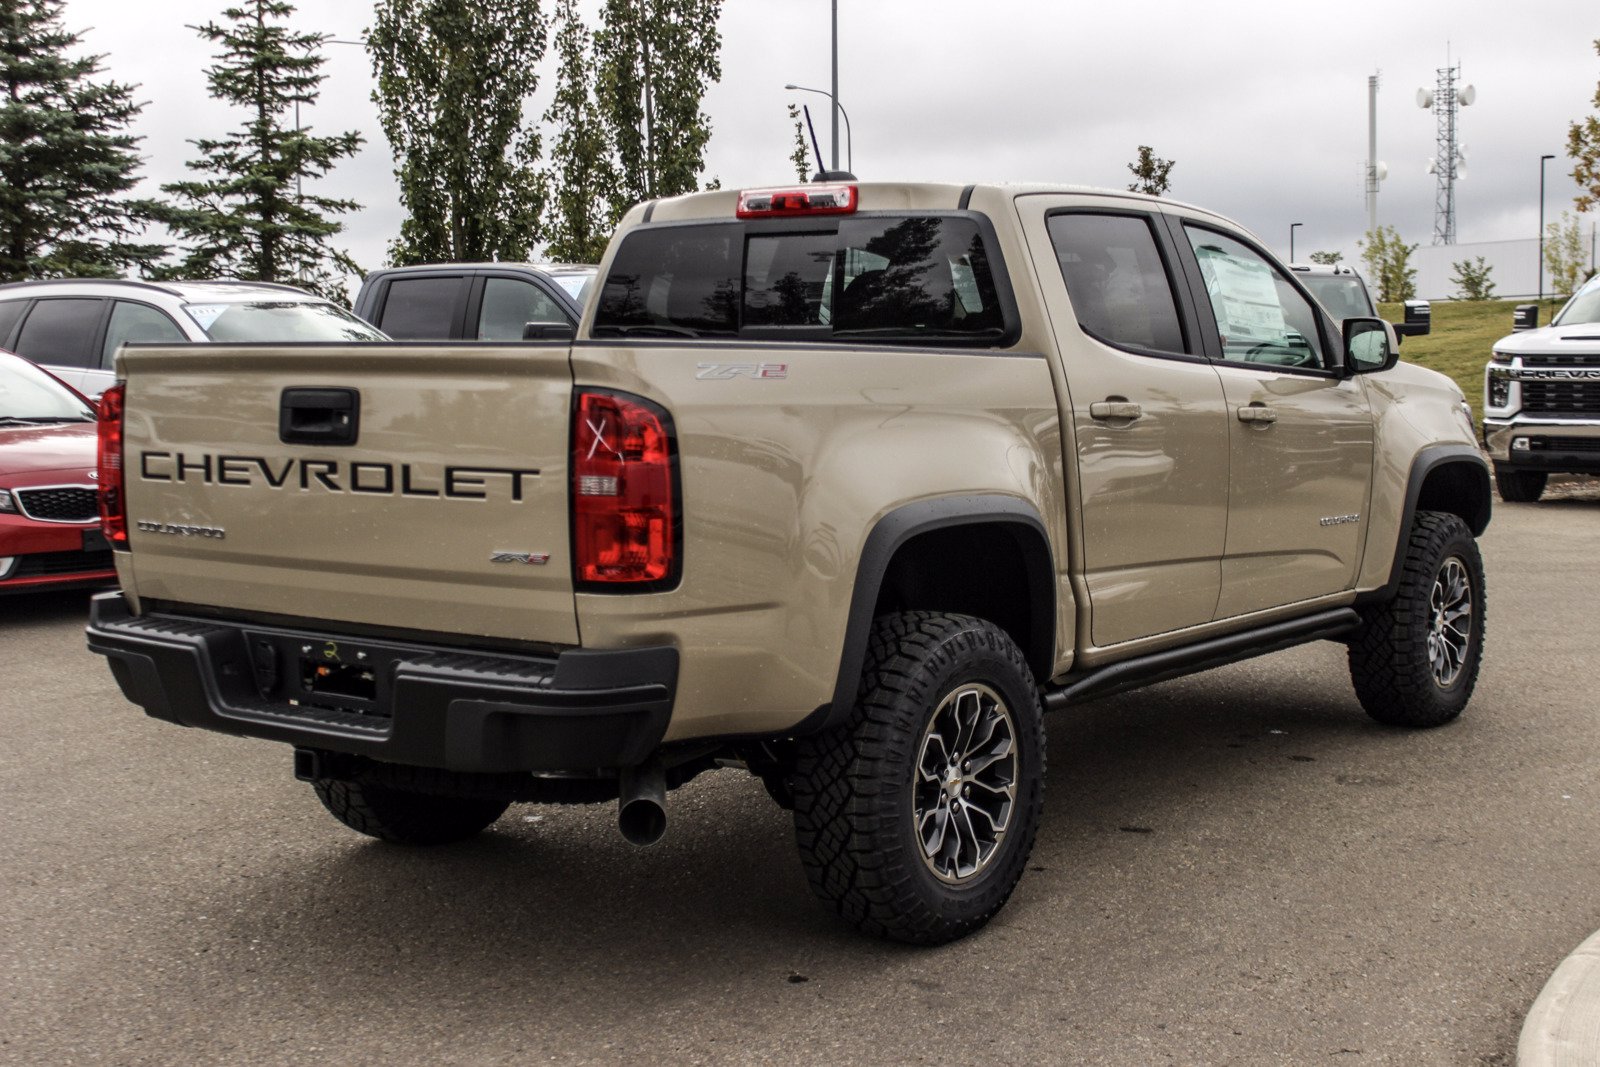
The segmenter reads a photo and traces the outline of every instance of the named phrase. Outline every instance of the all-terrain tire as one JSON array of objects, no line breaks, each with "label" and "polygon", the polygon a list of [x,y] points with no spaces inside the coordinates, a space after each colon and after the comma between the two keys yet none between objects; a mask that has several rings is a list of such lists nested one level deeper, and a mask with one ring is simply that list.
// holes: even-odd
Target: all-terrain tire
[{"label": "all-terrain tire", "polygon": [[1365,610],[1365,625],[1349,642],[1349,663],[1352,680],[1362,707],[1374,720],[1396,726],[1435,727],[1457,719],[1470,699],[1480,667],[1484,637],[1485,595],[1483,565],[1474,537],[1461,519],[1451,513],[1418,512],[1406,542],[1399,586],[1391,601]]},{"label": "all-terrain tire", "polygon": [[339,821],[360,833],[392,843],[411,845],[438,845],[464,840],[477,834],[497,820],[510,804],[507,799],[486,797],[461,797],[415,792],[369,782],[316,779],[312,784],[318,798]]},{"label": "all-terrain tire", "polygon": [[1542,471],[1527,471],[1496,464],[1494,468],[1496,487],[1503,501],[1510,502],[1534,502],[1539,499],[1547,483],[1547,473]]},{"label": "all-terrain tire", "polygon": [[[952,614],[909,612],[878,618],[872,632],[855,705],[845,723],[799,742],[792,776],[796,837],[802,862],[814,892],[844,918],[866,933],[911,943],[940,945],[980,928],[1003,906],[1020,878],[1033,845],[1042,806],[1045,752],[1042,712],[1031,670],[1010,636],[988,621]],[[988,735],[948,728],[968,720],[987,723]],[[925,774],[929,761],[948,772],[949,778]],[[958,825],[962,806],[965,785],[965,843]],[[999,828],[984,855],[982,837]],[[956,760],[968,758],[969,779]],[[995,801],[1008,788],[1010,802]]]}]

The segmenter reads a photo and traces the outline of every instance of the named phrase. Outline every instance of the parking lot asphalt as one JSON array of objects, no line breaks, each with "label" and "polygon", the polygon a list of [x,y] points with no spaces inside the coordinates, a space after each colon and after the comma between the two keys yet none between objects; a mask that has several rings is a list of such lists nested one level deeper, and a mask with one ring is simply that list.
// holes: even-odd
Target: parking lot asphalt
[{"label": "parking lot asphalt", "polygon": [[339,826],[293,776],[286,747],[173,728],[124,703],[103,663],[82,647],[83,594],[0,600],[0,1062],[21,1064],[336,1063],[1219,1063],[1510,1064],[1524,1016],[1557,963],[1600,926],[1600,730],[1593,665],[1600,489],[1533,505],[1500,505],[1484,542],[1488,579],[1488,652],[1475,699],[1459,723],[1424,733],[1383,728],[1364,718],[1351,691],[1340,646],[1315,644],[1050,716],[1046,818],[1027,874],[1007,909],[982,933],[934,951],[861,940],[810,898],[784,816],[740,770],[708,774],[671,796],[667,839],[641,851],[619,839],[612,807],[516,807],[477,841],[415,852],[374,843]]}]

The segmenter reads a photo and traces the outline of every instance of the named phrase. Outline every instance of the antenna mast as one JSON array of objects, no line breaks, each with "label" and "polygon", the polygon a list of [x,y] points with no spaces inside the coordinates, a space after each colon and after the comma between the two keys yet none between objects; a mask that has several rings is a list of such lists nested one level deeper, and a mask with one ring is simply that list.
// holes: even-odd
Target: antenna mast
[{"label": "antenna mast", "polygon": [[1417,100],[1420,107],[1433,109],[1436,119],[1436,152],[1428,167],[1428,172],[1436,175],[1436,199],[1432,244],[1437,245],[1452,245],[1456,243],[1456,220],[1455,183],[1465,177],[1465,154],[1458,141],[1459,108],[1471,105],[1475,99],[1475,89],[1471,84],[1457,89],[1460,65],[1436,69],[1436,87],[1432,93],[1425,89],[1418,89]]}]

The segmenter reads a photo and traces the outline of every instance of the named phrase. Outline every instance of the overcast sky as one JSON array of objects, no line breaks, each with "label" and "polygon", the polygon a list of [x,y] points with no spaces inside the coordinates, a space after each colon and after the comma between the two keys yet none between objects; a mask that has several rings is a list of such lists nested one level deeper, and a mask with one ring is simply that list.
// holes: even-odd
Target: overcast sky
[{"label": "overcast sky", "polygon": [[[1042,181],[1123,188],[1139,144],[1174,162],[1171,196],[1231,215],[1286,255],[1290,222],[1302,222],[1295,250],[1339,249],[1351,259],[1366,224],[1362,174],[1367,142],[1367,77],[1381,71],[1377,156],[1389,166],[1379,199],[1379,220],[1424,246],[1431,242],[1436,180],[1425,171],[1434,150],[1435,117],[1417,106],[1415,92],[1453,61],[1478,97],[1459,117],[1468,175],[1457,187],[1458,243],[1537,237],[1540,154],[1557,155],[1547,166],[1547,217],[1573,207],[1572,163],[1564,156],[1568,123],[1590,112],[1600,73],[1600,15],[1592,0],[1548,2],[1369,0],[1082,3],[1015,0],[840,0],[839,96],[854,126],[854,170],[863,180]],[[786,102],[810,103],[827,152],[826,97],[785,91],[788,82],[827,89],[830,75],[829,0],[724,0],[722,79],[704,101],[713,126],[705,176],[732,187],[774,184],[792,177]],[[66,0],[66,19],[118,80],[136,83],[147,106],[139,123],[148,187],[182,177],[192,138],[218,136],[242,117],[207,97],[204,75],[212,47],[185,26],[221,17],[223,0]],[[368,139],[364,151],[319,185],[321,193],[360,200],[365,210],[347,218],[346,247],[365,268],[380,266],[401,218],[389,151],[371,101],[371,67],[361,47],[329,44],[322,100],[303,120],[323,132],[357,129]],[[368,3],[302,0],[292,26],[355,41],[372,19]],[[529,113],[543,112],[555,79],[547,74]]]}]

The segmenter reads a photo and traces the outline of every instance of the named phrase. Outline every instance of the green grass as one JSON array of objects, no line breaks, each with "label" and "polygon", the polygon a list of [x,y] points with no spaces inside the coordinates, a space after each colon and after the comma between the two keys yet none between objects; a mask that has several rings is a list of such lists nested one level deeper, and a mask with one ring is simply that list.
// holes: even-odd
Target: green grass
[{"label": "green grass", "polygon": [[[1403,338],[1401,359],[1444,373],[1457,382],[1473,407],[1476,417],[1481,418],[1483,374],[1493,343],[1511,332],[1513,309],[1517,304],[1533,302],[1528,300],[1432,301],[1432,330],[1428,336]],[[1545,326],[1566,299],[1548,299],[1540,304],[1539,323]],[[1400,303],[1379,304],[1379,314],[1391,321],[1403,321],[1404,313]]]}]

